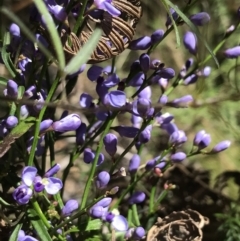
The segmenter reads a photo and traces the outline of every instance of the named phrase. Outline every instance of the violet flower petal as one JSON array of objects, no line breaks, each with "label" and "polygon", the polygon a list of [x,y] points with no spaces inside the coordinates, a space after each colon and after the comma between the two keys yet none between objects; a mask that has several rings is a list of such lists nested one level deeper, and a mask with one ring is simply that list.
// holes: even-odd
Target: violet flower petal
[{"label": "violet flower petal", "polygon": [[172,162],[181,162],[182,161],[187,157],[185,153],[183,152],[178,152],[176,153],[171,155],[170,158]]},{"label": "violet flower petal", "polygon": [[85,123],[83,121],[76,131],[76,144],[79,145],[83,145],[84,141],[85,142],[87,127]]},{"label": "violet flower petal", "polygon": [[106,152],[111,156],[114,156],[117,150],[117,139],[116,135],[112,134],[113,133],[109,133],[104,137],[103,142],[104,143]]},{"label": "violet flower petal", "polygon": [[59,171],[61,167],[60,164],[56,163],[58,164],[53,165],[44,175],[44,177],[48,177],[46,178],[53,176]]},{"label": "violet flower petal", "polygon": [[69,199],[71,200],[68,200],[64,206],[61,211],[62,216],[69,216],[71,215],[73,211],[77,210],[79,206],[78,201],[73,199]]},{"label": "violet flower petal", "polygon": [[37,173],[37,169],[35,167],[29,166],[27,166],[23,169],[21,178],[25,185],[26,184],[27,186],[31,186]]},{"label": "violet flower petal", "polygon": [[76,130],[80,125],[81,123],[80,116],[76,114],[70,114],[62,119],[53,123],[52,126],[54,131],[63,132]]},{"label": "violet flower petal", "polygon": [[116,215],[113,219],[112,224],[111,222],[111,227],[117,231],[122,232],[123,232],[127,231],[128,227],[128,223],[126,218],[124,216],[120,215]]},{"label": "violet flower petal", "polygon": [[144,192],[136,191],[138,192],[134,192],[129,199],[128,202],[130,205],[135,204],[137,204],[141,203],[145,200],[146,196]]},{"label": "violet flower petal", "polygon": [[100,172],[97,176],[96,181],[96,185],[98,188],[102,188],[106,187],[110,180],[110,174],[108,172],[104,171]]},{"label": "violet flower petal", "polygon": [[89,108],[92,104],[92,100],[93,100],[92,96],[87,93],[82,93],[80,97],[80,99],[79,103],[81,107],[85,108]]},{"label": "violet flower petal", "polygon": [[9,116],[6,120],[5,124],[6,122],[6,127],[9,129],[11,129],[15,127],[18,123],[18,121],[17,117],[13,116]]},{"label": "violet flower petal", "polygon": [[227,149],[230,147],[231,143],[229,140],[224,140],[226,141],[223,141],[214,146],[210,153],[218,153]]},{"label": "violet flower petal", "polygon": [[193,15],[189,17],[189,18],[194,24],[198,26],[202,26],[206,24],[210,21],[210,15],[208,13],[204,12],[200,12],[198,13]]},{"label": "violet flower petal", "polygon": [[164,30],[160,29],[156,30],[156,31],[152,33],[151,37],[151,41],[153,45],[154,44],[160,41],[164,35]]},{"label": "violet flower petal", "polygon": [[235,46],[237,47],[230,48],[224,51],[225,57],[228,58],[236,58],[240,56],[240,46]]},{"label": "violet flower petal", "polygon": [[116,91],[112,91],[107,94],[104,99],[104,104],[109,105],[116,108],[119,108],[125,105],[126,103],[126,96],[124,92],[119,90],[114,90]]},{"label": "violet flower petal", "polygon": [[132,174],[136,173],[136,172],[139,167],[141,160],[139,155],[138,154],[134,154],[130,160],[129,163],[128,171]]},{"label": "violet flower petal", "polygon": [[196,55],[197,51],[197,39],[196,35],[192,32],[188,31],[189,32],[186,32],[183,38],[183,42],[185,47],[191,54]]},{"label": "violet flower petal", "polygon": [[130,138],[134,138],[137,134],[139,130],[138,128],[126,126],[115,126],[117,127],[112,127],[112,129],[119,133],[121,136]]},{"label": "violet flower petal", "polygon": [[27,185],[23,184],[21,185],[15,189],[13,193],[13,197],[16,202],[21,205],[27,204],[32,196],[32,191]]},{"label": "violet flower petal", "polygon": [[89,80],[93,81],[97,80],[98,77],[102,74],[103,68],[99,66],[95,65],[93,65],[88,69],[87,74],[87,76]]},{"label": "violet flower petal", "polygon": [[134,50],[144,50],[148,49],[151,45],[151,38],[148,36],[144,36],[142,37],[132,41],[129,46],[129,49]]},{"label": "violet flower petal", "polygon": [[47,178],[48,181],[46,182],[49,182],[45,185],[45,189],[47,193],[53,195],[58,193],[59,191],[63,186],[62,181],[58,178],[52,177]]}]

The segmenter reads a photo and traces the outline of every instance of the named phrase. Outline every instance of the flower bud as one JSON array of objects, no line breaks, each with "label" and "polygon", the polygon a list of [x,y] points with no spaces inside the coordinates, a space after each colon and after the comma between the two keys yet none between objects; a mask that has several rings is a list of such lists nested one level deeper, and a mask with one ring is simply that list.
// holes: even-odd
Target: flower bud
[{"label": "flower bud", "polygon": [[138,192],[133,193],[131,197],[129,198],[128,202],[130,205],[134,204],[138,204],[143,202],[145,200],[146,196],[144,192],[136,191]]},{"label": "flower bud", "polygon": [[198,132],[195,136],[193,143],[196,147],[197,145],[199,149],[203,149],[207,147],[210,144],[211,140],[211,136],[208,134],[203,130],[202,130]]},{"label": "flower bud", "polygon": [[114,134],[110,133],[109,133],[104,137],[103,142],[104,143],[106,152],[111,156],[114,156],[117,150],[117,138]]},{"label": "flower bud", "polygon": [[92,103],[92,96],[91,96],[87,93],[82,93],[80,97],[80,101],[79,102],[80,106],[84,108],[88,108],[91,107]]},{"label": "flower bud", "polygon": [[95,153],[89,148],[85,148],[83,155],[83,161],[88,164],[92,163],[95,157]]},{"label": "flower bud", "polygon": [[87,127],[85,123],[83,121],[76,131],[76,144],[79,145],[83,145],[84,141],[85,142]]},{"label": "flower bud", "polygon": [[108,88],[110,88],[114,87],[119,84],[120,80],[118,76],[114,73],[110,75],[109,75],[105,81],[104,80],[103,85],[107,87]]},{"label": "flower bud", "polygon": [[93,205],[96,206],[101,206],[105,208],[109,206],[111,203],[112,202],[112,198],[108,197],[107,197],[105,198],[104,198],[99,201],[95,204]]},{"label": "flower bud", "polygon": [[139,59],[141,68],[144,73],[145,73],[149,70],[150,66],[150,58],[148,54],[145,53],[141,55]]},{"label": "flower bud", "polygon": [[71,131],[75,130],[79,127],[81,123],[80,116],[76,114],[70,114],[62,119],[53,123],[52,126],[54,131],[63,132]]},{"label": "flower bud", "polygon": [[175,75],[175,71],[171,68],[164,68],[158,71],[157,72],[157,73],[161,78],[170,79],[174,77]]},{"label": "flower bud", "polygon": [[11,129],[15,127],[18,123],[18,121],[17,117],[13,116],[9,116],[6,120],[5,124],[6,122],[6,127],[9,129]]},{"label": "flower bud", "polygon": [[99,66],[95,65],[93,65],[88,69],[87,74],[87,76],[89,80],[93,81],[97,80],[98,77],[102,74],[103,68]]},{"label": "flower bud", "polygon": [[198,75],[194,74],[191,75],[184,79],[183,83],[184,85],[188,85],[196,83],[198,79]]},{"label": "flower bud", "polygon": [[110,174],[108,172],[104,171],[100,172],[97,176],[96,183],[96,185],[98,188],[102,188],[106,187],[110,180]]},{"label": "flower bud", "polygon": [[159,99],[158,102],[159,103],[163,105],[165,105],[168,101],[168,96],[163,94]]},{"label": "flower bud", "polygon": [[208,66],[204,67],[204,68],[201,72],[202,76],[207,77],[211,74],[211,67],[209,66]]},{"label": "flower bud", "polygon": [[200,13],[195,14],[189,17],[189,18],[193,23],[194,24],[198,26],[202,26],[206,24],[210,21],[210,17],[208,13],[204,12],[200,12]]},{"label": "flower bud", "polygon": [[129,165],[128,171],[132,174],[136,173],[141,161],[140,156],[136,154],[134,154],[130,160]]},{"label": "flower bud", "polygon": [[236,58],[240,56],[240,46],[235,46],[237,47],[230,48],[226,50],[225,51],[224,53],[226,58]]},{"label": "flower bud", "polygon": [[184,96],[180,98],[176,99],[171,102],[175,108],[181,108],[179,107],[183,108],[188,106],[190,101],[191,103],[193,100],[192,96],[191,95],[187,95],[185,96]]},{"label": "flower bud", "polygon": [[144,36],[142,37],[132,41],[131,43],[130,41],[129,49],[134,50],[144,50],[148,49],[151,45],[151,38],[148,36]]},{"label": "flower bud", "polygon": [[231,142],[227,140],[223,141],[214,146],[210,153],[218,153],[225,150],[229,148],[231,144]]},{"label": "flower bud", "polygon": [[183,42],[185,47],[191,54],[196,55],[197,51],[197,38],[195,34],[189,31],[187,32],[186,32],[183,38]]},{"label": "flower bud", "polygon": [[179,162],[183,161],[186,157],[186,154],[183,152],[178,152],[176,153],[171,155],[170,158],[172,162]]},{"label": "flower bud", "polygon": [[[172,8],[170,8],[170,13],[172,16],[173,20],[177,20],[178,16],[177,12]],[[169,16],[168,14],[167,19],[165,25],[167,28],[172,24],[172,21],[170,17]]]},{"label": "flower bud", "polygon": [[22,119],[26,119],[29,115],[29,111],[27,106],[26,105],[22,105],[20,108],[20,118]]},{"label": "flower bud", "polygon": [[52,125],[53,121],[54,120],[48,119],[44,120],[40,123],[40,128],[39,132],[42,133],[44,132]]},{"label": "flower bud", "polygon": [[101,218],[106,214],[107,210],[101,206],[92,206],[94,207],[90,208],[89,213],[91,217],[96,218]]},{"label": "flower bud", "polygon": [[133,240],[138,240],[142,239],[145,235],[146,233],[143,227],[137,227],[134,231],[132,237]]},{"label": "flower bud", "polygon": [[165,30],[160,29],[156,30],[156,31],[152,33],[151,38],[152,45],[160,41],[164,35],[164,31]]},{"label": "flower bud", "polygon": [[20,36],[20,29],[18,25],[14,23],[12,23],[9,28],[9,30],[10,34],[16,36]]},{"label": "flower bud", "polygon": [[145,76],[143,72],[140,72],[135,75],[134,76],[130,81],[128,84],[129,86],[136,87],[140,87],[142,85],[145,78]]},{"label": "flower bud", "polygon": [[119,108],[125,105],[126,103],[126,96],[124,92],[119,90],[114,90],[116,91],[112,91],[105,95],[103,102],[105,105],[109,105],[116,108]]},{"label": "flower bud", "polygon": [[[141,91],[138,95],[138,98],[142,98],[149,99],[151,98],[152,90],[151,92],[151,88],[152,87],[148,86],[143,89]],[[139,89],[137,86],[137,91]]]},{"label": "flower bud", "polygon": [[50,168],[45,174],[44,177],[50,177],[55,175],[60,169],[61,168],[60,164],[56,164]]},{"label": "flower bud", "polygon": [[138,140],[142,143],[147,143],[150,139],[151,137],[152,125],[147,126],[142,132],[141,130],[141,133],[139,135]]},{"label": "flower bud", "polygon": [[62,208],[61,212],[62,216],[69,216],[71,215],[73,211],[77,210],[79,206],[78,203],[78,201],[76,200],[70,199],[72,200],[67,201],[63,208]]},{"label": "flower bud", "polygon": [[4,91],[4,94],[8,96],[13,98],[17,98],[18,94],[18,86],[16,82],[12,80],[8,80],[7,84],[6,91]]},{"label": "flower bud", "polygon": [[117,127],[113,127],[111,128],[120,134],[120,136],[121,136],[129,138],[134,138],[137,134],[139,130],[138,128],[126,126],[115,126]]},{"label": "flower bud", "polygon": [[187,141],[187,137],[184,132],[185,131],[180,130],[176,130],[178,131],[175,131],[170,135],[169,142],[170,145],[178,146],[186,142]]}]

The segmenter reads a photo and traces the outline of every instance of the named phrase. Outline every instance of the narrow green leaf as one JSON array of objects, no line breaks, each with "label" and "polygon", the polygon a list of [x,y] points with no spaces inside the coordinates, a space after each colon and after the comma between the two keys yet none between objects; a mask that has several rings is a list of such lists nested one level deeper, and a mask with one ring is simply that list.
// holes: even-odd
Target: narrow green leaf
[{"label": "narrow green leaf", "polygon": [[5,15],[11,20],[16,23],[17,23],[21,30],[27,37],[27,38],[33,42],[36,42],[39,48],[42,52],[47,58],[52,59],[53,57],[52,55],[45,47],[41,42],[37,41],[35,37],[22,21],[20,18],[19,18],[13,13],[8,9],[6,7],[2,7],[0,10],[0,12],[1,12]]},{"label": "narrow green leaf", "polygon": [[6,68],[11,76],[14,78],[16,76],[17,72],[15,69],[15,68],[12,62],[10,57],[10,53],[7,52],[7,45],[4,45],[1,50],[1,56]]},{"label": "narrow green leaf", "polygon": [[0,157],[1,157],[11,148],[11,144],[15,142],[15,140],[22,136],[24,134],[32,127],[35,122],[35,118],[34,117],[30,117],[25,120],[21,122],[15,127],[12,130],[3,140],[0,144]]},{"label": "narrow green leaf", "polygon": [[1,76],[0,77],[0,85],[6,86],[8,81],[9,80]]},{"label": "narrow green leaf", "polygon": [[87,231],[94,230],[100,230],[102,225],[102,221],[99,219],[95,219],[90,221],[89,221],[85,230]]},{"label": "narrow green leaf", "polygon": [[34,2],[38,10],[43,17],[46,23],[46,26],[52,41],[52,45],[53,45],[56,52],[57,58],[59,62],[59,67],[63,70],[65,66],[65,58],[63,48],[60,37],[58,33],[52,17],[48,11],[44,2],[45,1],[39,0],[34,0]]},{"label": "narrow green leaf", "polygon": [[168,5],[165,0],[162,1],[162,2],[166,10],[167,11],[170,18],[172,22],[174,30],[176,37],[177,47],[180,47],[181,44],[180,37],[179,33],[178,28],[174,19],[173,18],[171,13],[170,12],[169,6]]},{"label": "narrow green leaf", "polygon": [[195,32],[198,37],[204,44],[204,45],[214,60],[218,68],[219,68],[219,63],[214,53],[211,49],[210,47],[203,36],[202,36],[197,28],[189,19],[186,15],[173,4],[168,0],[164,0],[167,4],[168,5],[174,9],[186,24]]},{"label": "narrow green leaf", "polygon": [[28,216],[30,219],[31,223],[33,226],[38,235],[39,238],[43,241],[52,241],[52,239],[49,234],[44,224],[40,218],[38,216],[34,209],[29,208],[28,211]]},{"label": "narrow green leaf", "polygon": [[92,53],[95,49],[97,45],[102,33],[101,29],[99,29],[97,28],[89,40],[84,46],[71,60],[65,68],[65,74],[71,74],[79,70],[79,69],[82,65],[86,63]]},{"label": "narrow green leaf", "polygon": [[17,241],[18,239],[18,234],[22,226],[22,224],[18,224],[15,228],[13,232],[10,237],[9,241]]}]

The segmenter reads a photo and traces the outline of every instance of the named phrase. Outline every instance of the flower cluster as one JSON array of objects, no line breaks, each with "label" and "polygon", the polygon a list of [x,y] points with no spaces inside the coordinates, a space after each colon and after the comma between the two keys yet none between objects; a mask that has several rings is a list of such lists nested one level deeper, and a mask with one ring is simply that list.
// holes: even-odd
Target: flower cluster
[{"label": "flower cluster", "polygon": [[[11,205],[7,203],[8,196],[4,194],[0,201],[6,206],[6,215],[12,211],[12,206],[16,206],[15,211],[24,213],[24,218],[18,218],[16,213],[11,216],[17,218],[18,241],[36,241],[38,237],[43,240],[91,240],[96,235],[98,240],[115,240],[113,235],[126,240],[143,240],[146,236],[159,205],[164,197],[179,184],[165,182],[158,191],[156,183],[161,181],[166,170],[181,163],[186,166],[185,160],[198,155],[213,155],[228,149],[232,141],[224,140],[210,148],[212,135],[205,130],[191,130],[192,137],[185,127],[180,128],[181,124],[177,117],[168,112],[174,108],[184,115],[184,109],[196,105],[197,99],[191,90],[193,85],[211,77],[213,70],[206,63],[210,57],[214,57],[227,38],[233,34],[237,25],[228,30],[223,40],[205,60],[199,61],[200,43],[203,39],[199,31],[192,29],[202,29],[211,24],[210,15],[206,12],[199,12],[188,16],[188,22],[183,18],[178,7],[167,7],[166,29],[159,28],[149,34],[133,39],[137,22],[144,6],[139,0],[85,0],[80,3],[73,0],[45,0],[36,2],[28,11],[32,32],[26,32],[22,24],[12,23],[1,41],[1,61],[11,75],[7,78],[1,77],[0,83],[4,85],[2,93],[9,106],[0,121],[0,155],[3,165],[0,181],[4,191],[13,186]],[[179,69],[173,65],[165,63],[153,52],[175,27],[181,27],[186,22],[191,28],[184,32],[182,39],[188,57],[184,57]],[[83,90],[78,97],[78,103],[72,109],[67,106],[60,117],[56,114],[56,105],[63,103],[62,98],[70,95],[80,75],[84,70],[92,88],[91,94]],[[115,64],[116,56],[110,65],[102,63],[101,55],[113,57],[109,50],[113,48],[127,49],[135,56],[133,62],[129,64],[127,73]],[[66,193],[71,169],[75,164],[81,171],[81,194],[75,199],[69,198]],[[59,179],[55,175],[60,169],[56,147],[63,139],[71,140],[65,153],[69,155]],[[240,56],[240,46],[233,46],[223,51],[224,57],[232,59]],[[97,40],[91,25],[102,28],[101,39]],[[154,138],[160,138],[163,144],[160,148],[154,145]],[[94,63],[85,72],[86,63]],[[76,51],[80,48],[81,54],[81,59]],[[46,171],[49,160],[51,168]],[[89,31],[93,36],[89,41]],[[18,170],[22,170],[20,180]],[[151,212],[145,216],[147,208]],[[51,71],[57,67],[57,73]],[[99,48],[93,48],[97,43]],[[181,92],[176,91],[180,86]],[[81,113],[75,110],[80,109]]]}]

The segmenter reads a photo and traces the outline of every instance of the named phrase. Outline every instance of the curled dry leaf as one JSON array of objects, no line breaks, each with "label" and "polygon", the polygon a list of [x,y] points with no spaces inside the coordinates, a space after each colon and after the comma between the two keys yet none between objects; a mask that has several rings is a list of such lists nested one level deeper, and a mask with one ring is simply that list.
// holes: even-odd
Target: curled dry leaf
[{"label": "curled dry leaf", "polygon": [[201,241],[203,236],[202,229],[205,225],[209,223],[208,218],[202,216],[201,214],[194,210],[189,209],[184,211],[174,212],[162,219],[160,217],[153,227],[149,231],[147,236],[146,241],[180,241],[184,240],[193,241]]}]

